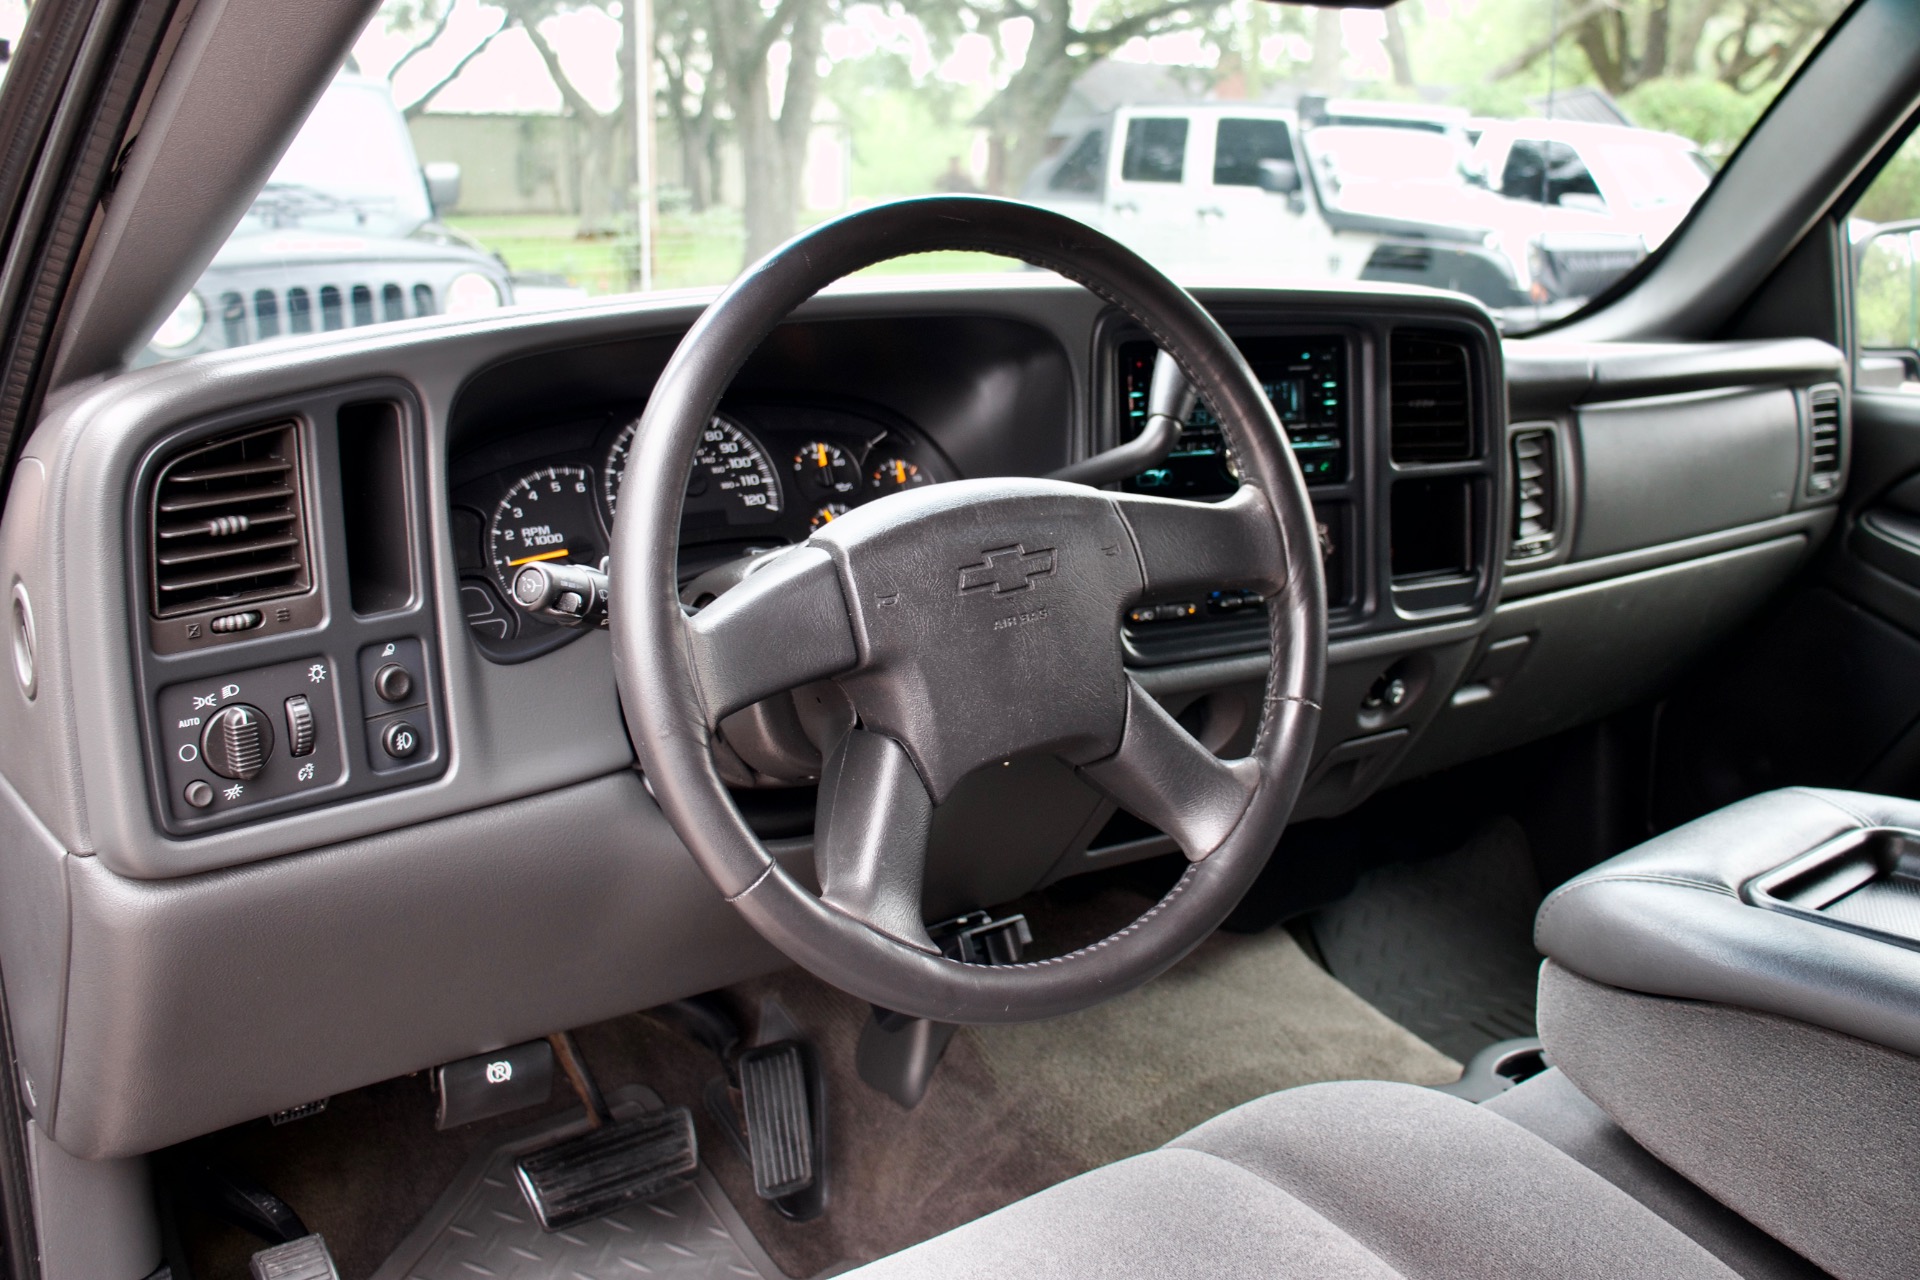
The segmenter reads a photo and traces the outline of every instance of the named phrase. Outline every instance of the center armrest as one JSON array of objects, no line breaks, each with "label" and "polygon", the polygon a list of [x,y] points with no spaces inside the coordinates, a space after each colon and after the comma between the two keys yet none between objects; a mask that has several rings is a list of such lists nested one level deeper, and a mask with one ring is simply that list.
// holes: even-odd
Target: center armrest
[{"label": "center armrest", "polygon": [[[1677,828],[1576,877],[1547,896],[1536,918],[1535,939],[1540,950],[1574,974],[1626,991],[1731,1005],[1786,1017],[1920,1056],[1920,937],[1904,938],[1898,918],[1887,929],[1861,925],[1861,912],[1825,910],[1826,894],[1857,892],[1864,858],[1882,857],[1903,837],[1882,834],[1878,828],[1920,832],[1920,802],[1841,791],[1788,789],[1756,796]],[[1830,847],[1839,881],[1801,874],[1808,854]],[[1893,902],[1905,886],[1892,886],[1886,904]]]}]

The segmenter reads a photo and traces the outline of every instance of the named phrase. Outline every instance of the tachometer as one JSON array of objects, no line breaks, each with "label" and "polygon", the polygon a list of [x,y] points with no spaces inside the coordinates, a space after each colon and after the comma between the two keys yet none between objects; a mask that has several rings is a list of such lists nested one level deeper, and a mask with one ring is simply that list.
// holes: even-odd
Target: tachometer
[{"label": "tachometer", "polygon": [[[745,429],[725,417],[716,415],[705,429],[695,452],[686,490],[685,514],[689,517],[719,517],[727,524],[753,524],[771,520],[782,511],[782,492],[778,476],[765,450]],[[610,520],[615,514],[619,489],[638,424],[637,420],[622,428],[610,448],[604,470],[604,499]]]},{"label": "tachometer", "polygon": [[489,557],[501,588],[511,596],[513,578],[523,565],[537,561],[565,561],[598,567],[607,550],[594,505],[590,474],[583,466],[549,466],[517,479],[496,507],[489,525]]}]

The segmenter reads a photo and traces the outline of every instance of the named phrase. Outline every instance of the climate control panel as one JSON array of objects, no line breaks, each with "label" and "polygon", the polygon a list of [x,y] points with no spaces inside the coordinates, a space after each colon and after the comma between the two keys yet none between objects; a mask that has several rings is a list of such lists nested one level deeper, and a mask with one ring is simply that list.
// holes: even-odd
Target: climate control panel
[{"label": "climate control panel", "polygon": [[159,690],[154,711],[155,771],[164,826],[185,834],[435,776],[444,769],[440,718],[429,651],[418,636],[401,636],[363,646],[345,663],[327,652],[168,685]]}]

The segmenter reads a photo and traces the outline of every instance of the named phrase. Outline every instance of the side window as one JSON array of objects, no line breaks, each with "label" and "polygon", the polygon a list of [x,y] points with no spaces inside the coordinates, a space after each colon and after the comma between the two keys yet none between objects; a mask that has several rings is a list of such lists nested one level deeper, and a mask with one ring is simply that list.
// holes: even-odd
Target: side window
[{"label": "side window", "polygon": [[1097,194],[1101,189],[1106,157],[1105,130],[1094,130],[1083,136],[1057,166],[1048,181],[1049,190],[1066,193]]},{"label": "side window", "polygon": [[1854,311],[1857,354],[1856,386],[1863,388],[1920,393],[1920,132],[1909,137],[1889,159],[1851,211],[1846,226],[1854,254]]},{"label": "side window", "polygon": [[1124,181],[1148,183],[1178,183],[1183,180],[1185,153],[1189,126],[1187,119],[1141,117],[1129,121],[1122,163],[1122,176]]},{"label": "side window", "polygon": [[1597,200],[1601,198],[1597,184],[1576,150],[1566,143],[1518,138],[1512,145],[1502,170],[1500,191],[1504,196],[1549,204],[1560,204],[1568,194]]},{"label": "side window", "polygon": [[1227,118],[1220,121],[1217,129],[1213,181],[1217,185],[1258,186],[1261,162],[1272,160],[1295,161],[1288,124],[1279,120]]}]

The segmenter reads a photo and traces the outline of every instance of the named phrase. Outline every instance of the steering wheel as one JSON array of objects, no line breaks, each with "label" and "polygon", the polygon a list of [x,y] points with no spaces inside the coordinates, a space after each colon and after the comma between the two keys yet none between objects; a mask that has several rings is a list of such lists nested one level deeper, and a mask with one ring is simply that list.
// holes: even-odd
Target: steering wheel
[{"label": "steering wheel", "polygon": [[[1028,205],[980,197],[933,197],[874,207],[819,226],[761,260],[707,309],[680,344],[650,398],[625,475],[610,567],[610,613],[620,695],[640,764],[666,817],[721,892],[779,951],[826,982],[887,1009],[950,1023],[1018,1022],[1066,1013],[1132,989],[1170,967],[1219,926],[1269,859],[1301,787],[1317,725],[1326,654],[1324,587],[1317,530],[1300,473],[1270,403],[1235,345],[1196,301],[1136,254],[1078,222]],[[1023,260],[1077,281],[1127,314],[1176,360],[1224,427],[1242,483],[1229,499],[1207,503],[1148,498],[1035,478],[965,480],[896,493],[838,518],[689,617],[675,584],[681,505],[694,450],[736,371],[776,325],[823,286],[891,257],[937,250],[980,250]],[[1039,962],[987,967],[943,958],[922,923],[921,886],[933,811],[972,770],[1019,755],[1052,753],[1127,810],[1169,834],[1190,861],[1178,883],[1136,922],[1098,943]],[[1273,652],[1255,746],[1244,760],[1217,759],[1135,683],[1124,668],[1119,622],[1129,605],[1232,585],[1266,596]],[[858,716],[855,726],[826,756],[813,841],[819,894],[772,858],[735,807],[712,759],[714,729],[726,716],[782,691],[823,679],[837,683]]]}]

